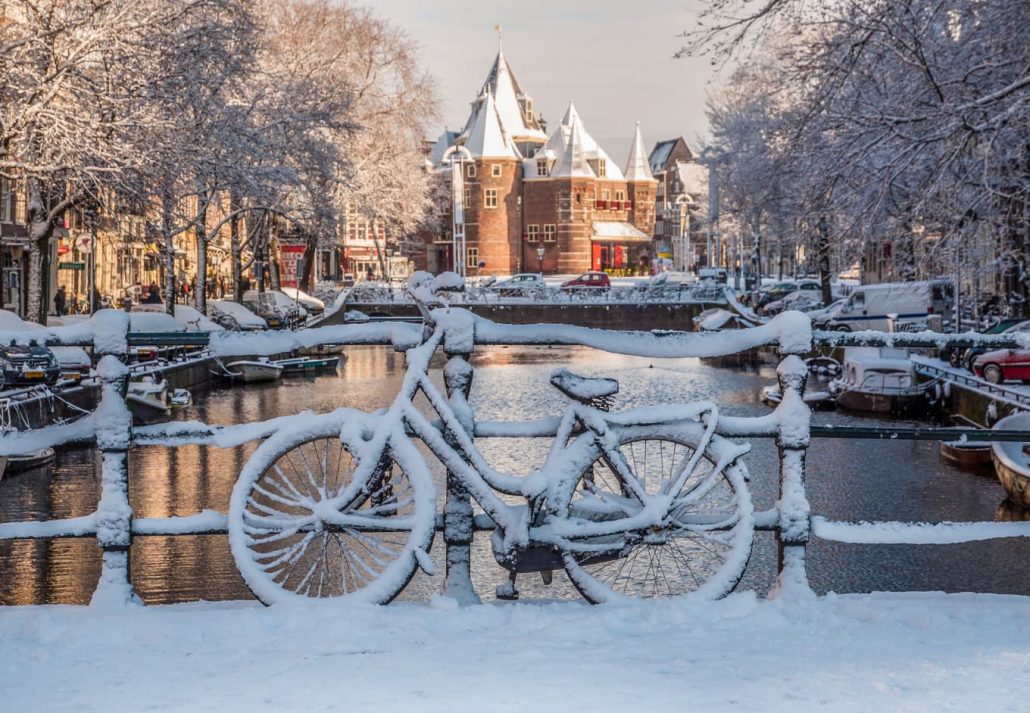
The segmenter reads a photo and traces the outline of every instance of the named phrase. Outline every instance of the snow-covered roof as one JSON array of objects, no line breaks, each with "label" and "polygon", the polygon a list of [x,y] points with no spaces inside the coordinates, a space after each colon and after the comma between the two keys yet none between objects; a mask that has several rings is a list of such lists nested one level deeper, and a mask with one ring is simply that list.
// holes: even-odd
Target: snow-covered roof
[{"label": "snow-covered roof", "polygon": [[653,173],[659,172],[663,170],[676,143],[676,140],[659,141],[652,151],[649,158],[650,168]]},{"label": "snow-covered roof", "polygon": [[637,122],[634,136],[625,171],[626,180],[631,181],[649,181],[654,180],[652,173],[649,169],[647,161],[642,137],[639,122]]},{"label": "snow-covered roof", "polygon": [[[610,158],[586,129],[571,99],[568,107],[561,121],[544,146],[536,153],[534,157],[548,151],[555,152],[554,168],[551,172],[551,176],[566,177],[573,176],[597,177],[597,168],[600,161],[605,162],[605,178],[612,180],[625,180],[621,170]],[[568,173],[568,165],[586,163],[586,171],[582,172],[582,165],[579,173]]]},{"label": "snow-covered roof", "polygon": [[594,172],[587,161],[579,131],[579,123],[573,123],[571,127],[568,142],[559,161],[550,175],[557,177],[595,177]]},{"label": "snow-covered roof", "polygon": [[520,87],[503,52],[503,48],[499,47],[498,53],[476,100],[473,113],[477,113],[487,93],[493,96],[501,122],[506,132],[516,141],[526,139],[543,141],[546,137],[533,111],[523,111],[523,103],[533,101]]},{"label": "snow-covered roof", "polygon": [[622,221],[595,221],[592,223],[593,231],[593,238],[596,240],[602,240],[615,239],[623,241],[639,242],[650,241],[651,237],[638,229],[633,224]]},{"label": "snow-covered roof", "polygon": [[697,163],[677,161],[676,166],[676,171],[678,179],[683,186],[683,192],[693,195],[707,195],[708,189],[709,172],[707,167]]},{"label": "snow-covered roof", "polygon": [[460,134],[460,132],[445,130],[436,141],[431,150],[428,160],[435,166],[440,165],[442,161],[444,153],[453,145]]},{"label": "snow-covered roof", "polygon": [[478,110],[471,126],[468,131],[465,146],[475,158],[505,158],[520,159],[521,155],[502,126],[492,94],[488,92],[483,103]]}]

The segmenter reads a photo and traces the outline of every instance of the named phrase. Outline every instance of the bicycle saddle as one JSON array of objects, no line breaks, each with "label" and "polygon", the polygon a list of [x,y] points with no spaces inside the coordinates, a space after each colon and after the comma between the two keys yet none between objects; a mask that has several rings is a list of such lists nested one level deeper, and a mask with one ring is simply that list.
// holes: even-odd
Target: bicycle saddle
[{"label": "bicycle saddle", "polygon": [[569,398],[583,403],[607,398],[618,392],[619,388],[618,380],[608,378],[594,378],[577,375],[564,368],[553,371],[549,382]]}]

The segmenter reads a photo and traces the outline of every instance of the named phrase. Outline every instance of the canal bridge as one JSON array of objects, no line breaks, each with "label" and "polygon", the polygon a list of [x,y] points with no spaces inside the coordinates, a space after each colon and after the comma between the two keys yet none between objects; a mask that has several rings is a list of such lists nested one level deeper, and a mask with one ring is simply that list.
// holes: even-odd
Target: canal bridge
[{"label": "canal bridge", "polygon": [[[806,318],[793,313],[756,327],[734,331],[733,335],[661,331],[608,331],[575,326],[499,324],[457,309],[452,311],[465,315],[441,341],[448,364],[443,373],[449,401],[462,410],[473,378],[469,360],[477,345],[573,345],[654,358],[718,356],[764,346],[778,349],[783,358],[776,373],[785,399],[770,418],[727,418],[719,424],[719,433],[733,439],[775,439],[779,455],[779,496],[774,508],[754,514],[754,528],[774,532],[778,546],[778,591],[807,592],[806,553],[811,536],[848,543],[943,544],[1030,535],[1030,523],[968,523],[856,522],[831,519],[812,512],[805,486],[805,455],[813,439],[1013,440],[1030,441],[1030,432],[990,432],[969,428],[905,427],[822,427],[812,425],[801,397],[809,373],[799,357],[820,346],[964,347],[1013,348],[1024,345],[1007,336],[863,333],[846,334],[811,331]],[[97,511],[82,517],[0,524],[0,539],[94,537],[103,552],[102,570],[93,599],[95,603],[132,601],[129,553],[133,537],[226,533],[229,524],[226,514],[209,511],[167,518],[135,518],[128,501],[128,461],[140,446],[203,444],[228,447],[269,437],[301,415],[232,426],[217,426],[195,422],[177,422],[133,428],[123,400],[129,375],[125,363],[130,345],[179,344],[208,347],[216,356],[271,355],[326,344],[390,346],[405,353],[426,339],[423,323],[376,323],[331,325],[292,332],[252,334],[129,334],[125,313],[100,312],[88,324],[47,330],[42,336],[49,344],[91,347],[98,359],[102,398],[95,412],[77,421],[52,427],[9,434],[0,442],[0,456],[77,443],[94,443],[102,456],[102,491]],[[468,591],[471,533],[496,526],[488,517],[474,517],[468,493],[454,479],[449,479],[446,506],[435,520],[447,547],[445,591],[457,597]],[[561,425],[553,418],[518,423],[478,421],[467,423],[469,437],[554,438]],[[41,339],[41,332],[0,335],[6,341]]]}]

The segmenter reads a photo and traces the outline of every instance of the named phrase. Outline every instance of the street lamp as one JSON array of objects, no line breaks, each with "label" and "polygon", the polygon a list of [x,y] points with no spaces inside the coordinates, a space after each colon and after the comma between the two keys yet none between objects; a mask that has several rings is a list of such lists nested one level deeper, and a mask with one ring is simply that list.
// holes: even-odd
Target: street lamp
[{"label": "street lamp", "polygon": [[539,270],[541,274],[543,273],[542,262],[544,257],[545,249],[543,246],[538,246],[536,250],[538,257]]},{"label": "street lamp", "polygon": [[466,251],[464,189],[464,162],[474,160],[470,151],[464,146],[454,145],[447,149],[442,158],[442,163],[451,166],[452,172],[452,234],[453,268],[456,273],[464,277],[466,273]]}]

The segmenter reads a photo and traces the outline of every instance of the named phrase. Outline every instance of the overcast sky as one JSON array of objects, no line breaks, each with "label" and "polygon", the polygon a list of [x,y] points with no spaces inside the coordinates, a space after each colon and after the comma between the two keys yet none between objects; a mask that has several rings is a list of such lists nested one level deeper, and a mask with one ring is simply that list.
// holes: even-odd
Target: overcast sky
[{"label": "overcast sky", "polygon": [[373,8],[405,30],[420,46],[423,63],[439,82],[442,121],[433,138],[444,128],[460,128],[497,52],[496,24],[503,27],[504,51],[523,90],[527,92],[553,129],[572,97],[588,130],[620,164],[626,159],[635,121],[639,121],[649,150],[657,140],[682,135],[692,144],[706,132],[704,101],[714,73],[705,59],[672,59],[672,55],[683,43],[676,35],[693,25],[696,0],[366,0]]}]

